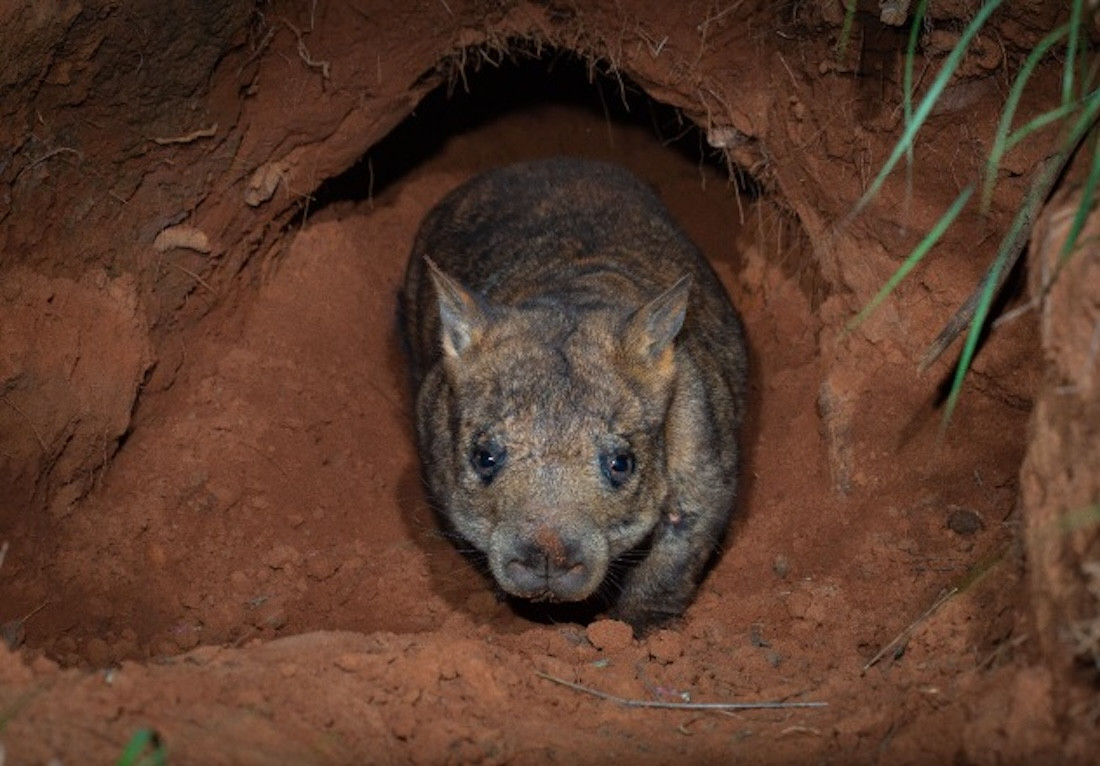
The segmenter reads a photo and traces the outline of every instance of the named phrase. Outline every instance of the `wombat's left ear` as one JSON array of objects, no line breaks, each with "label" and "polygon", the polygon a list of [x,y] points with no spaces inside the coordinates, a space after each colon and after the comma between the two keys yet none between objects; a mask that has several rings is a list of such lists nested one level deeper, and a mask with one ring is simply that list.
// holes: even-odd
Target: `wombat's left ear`
[{"label": "wombat's left ear", "polygon": [[671,287],[641,308],[633,315],[628,326],[625,341],[627,349],[633,351],[647,361],[657,362],[670,347],[673,340],[680,330],[685,318],[692,282],[691,275],[684,275]]},{"label": "wombat's left ear", "polygon": [[449,356],[455,357],[460,355],[479,340],[488,324],[485,308],[478,296],[463,286],[456,280],[444,273],[429,257],[425,258],[437,298],[441,325],[443,351]]}]

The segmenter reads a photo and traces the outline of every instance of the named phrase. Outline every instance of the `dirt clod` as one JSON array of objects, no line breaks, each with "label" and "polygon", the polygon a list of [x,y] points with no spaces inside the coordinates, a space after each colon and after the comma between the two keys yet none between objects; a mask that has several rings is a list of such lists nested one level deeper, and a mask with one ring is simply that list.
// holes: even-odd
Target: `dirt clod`
[{"label": "dirt clod", "polygon": [[634,639],[633,630],[628,624],[617,620],[605,620],[595,621],[587,627],[586,635],[590,643],[597,649],[611,652],[623,649],[631,645]]}]

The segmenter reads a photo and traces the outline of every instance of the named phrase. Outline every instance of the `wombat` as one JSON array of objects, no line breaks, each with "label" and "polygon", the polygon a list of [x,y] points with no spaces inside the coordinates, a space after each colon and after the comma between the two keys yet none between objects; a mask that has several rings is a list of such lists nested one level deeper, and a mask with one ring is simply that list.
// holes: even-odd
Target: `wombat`
[{"label": "wombat", "polygon": [[457,534],[483,554],[497,583],[507,593],[528,601],[589,602],[642,630],[680,615],[692,599],[705,567],[723,537],[735,500],[738,466],[737,436],[746,401],[746,352],[741,321],[710,266],[650,189],[624,169],[598,162],[561,158],[518,164],[480,174],[446,196],[422,221],[407,269],[403,307],[415,385],[417,434],[423,474],[438,512]]}]

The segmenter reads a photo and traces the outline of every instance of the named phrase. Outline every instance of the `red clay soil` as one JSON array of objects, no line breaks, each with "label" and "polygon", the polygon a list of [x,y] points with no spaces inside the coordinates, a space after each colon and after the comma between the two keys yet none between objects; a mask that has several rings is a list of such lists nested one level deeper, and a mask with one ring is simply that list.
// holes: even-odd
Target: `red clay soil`
[{"label": "red clay soil", "polygon": [[[776,103],[748,114],[760,134],[748,149],[705,117],[685,81],[649,79],[662,52],[688,64],[696,52],[676,34],[713,35],[692,66],[720,78],[724,50],[740,38],[711,6],[656,33],[662,12],[636,2],[635,53],[619,61],[634,118],[620,114],[616,78],[589,85],[566,55],[503,74],[466,69],[471,95],[437,96],[385,141],[378,142],[442,76],[420,82],[424,60],[395,53],[424,17],[318,6],[311,44],[408,84],[402,105],[378,97],[371,143],[357,151],[326,113],[309,114],[311,93],[342,93],[337,60],[323,84],[319,52],[298,46],[310,9],[264,8],[195,107],[197,127],[237,98],[238,156],[258,151],[271,124],[299,138],[265,146],[271,161],[286,158],[272,196],[259,200],[253,162],[240,167],[219,138],[225,168],[188,215],[101,223],[83,245],[50,227],[33,255],[8,256],[32,235],[28,210],[13,203],[6,214],[0,294],[0,566],[0,763],[113,762],[139,729],[155,729],[172,763],[237,763],[955,762],[1086,761],[1096,745],[1096,703],[1067,707],[1064,664],[1052,672],[1034,622],[1021,526],[1021,469],[1045,372],[1035,311],[1000,326],[985,342],[949,428],[941,434],[941,389],[953,358],[918,376],[914,359],[973,287],[995,248],[1014,197],[1003,190],[990,219],[966,215],[934,258],[853,335],[840,330],[956,195],[945,161],[965,184],[979,159],[959,136],[985,136],[995,119],[1004,62],[974,57],[973,72],[922,146],[909,201],[900,182],[842,235],[831,229],[888,149],[898,123],[890,105],[869,113],[867,95],[820,62],[836,34],[835,9],[821,2],[809,25],[754,26],[751,41],[769,55],[730,55],[743,82],[774,84],[745,98]],[[711,260],[744,317],[752,349],[752,412],[744,436],[743,492],[725,549],[683,620],[639,638],[620,622],[548,623],[515,613],[439,530],[419,483],[396,298],[414,231],[430,205],[476,171],[517,159],[565,153],[616,160],[651,183]],[[529,15],[591,31],[614,29],[614,11],[516,5],[510,13],[451,2],[421,12],[484,19],[449,38],[493,57]],[[213,158],[187,155],[208,138],[180,133],[171,159],[145,172],[139,204],[158,188],[172,202]],[[821,707],[727,711],[629,706],[621,702],[815,702]],[[224,84],[229,67],[258,67],[259,96]],[[724,144],[748,183],[730,182],[707,141]],[[317,160],[308,203],[287,193]],[[1045,485],[1042,452],[1029,458],[1029,492]],[[1074,283],[1093,287],[1079,302],[1100,312],[1095,273]],[[152,247],[155,233],[180,222],[175,246]],[[349,21],[360,16],[376,34],[366,47]],[[112,237],[128,244],[113,261],[100,254]],[[1001,34],[1028,37],[1017,20],[1003,19]],[[705,129],[693,126],[647,96],[680,108]],[[1011,158],[1026,169],[1042,151]],[[867,61],[890,59],[868,42]],[[796,45],[792,29],[817,41]]]}]

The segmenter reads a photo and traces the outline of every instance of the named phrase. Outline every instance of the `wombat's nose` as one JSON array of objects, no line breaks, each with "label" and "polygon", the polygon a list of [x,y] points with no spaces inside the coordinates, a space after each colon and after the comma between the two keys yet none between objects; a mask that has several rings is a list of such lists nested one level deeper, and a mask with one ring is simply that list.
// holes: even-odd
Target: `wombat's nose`
[{"label": "wombat's nose", "polygon": [[584,559],[582,547],[578,541],[565,539],[544,524],[538,528],[532,538],[514,540],[510,554],[505,561],[504,571],[512,587],[507,589],[529,597],[548,596],[563,600],[578,600],[588,595],[589,590],[590,570]]}]

